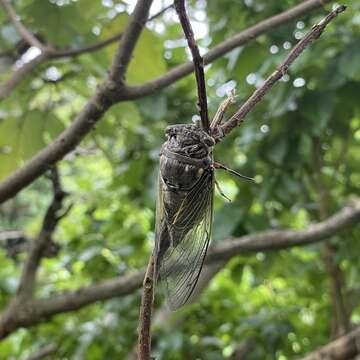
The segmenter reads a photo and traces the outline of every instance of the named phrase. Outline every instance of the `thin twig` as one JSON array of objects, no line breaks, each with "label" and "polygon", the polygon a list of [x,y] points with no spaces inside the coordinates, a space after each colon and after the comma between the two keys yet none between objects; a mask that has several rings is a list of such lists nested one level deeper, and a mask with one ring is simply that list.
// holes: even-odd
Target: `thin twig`
[{"label": "thin twig", "polygon": [[149,16],[148,21],[152,21],[159,17],[163,14],[168,10],[174,7],[174,6],[175,5],[171,4],[167,6],[166,6],[162,9],[150,17]]},{"label": "thin twig", "polygon": [[175,0],[175,7],[183,29],[184,34],[186,38],[190,49],[192,54],[197,85],[198,99],[198,105],[200,114],[201,122],[201,127],[205,132],[209,133],[209,123],[207,102],[206,89],[205,79],[204,72],[204,61],[200,53],[195,40],[193,31],[188,17],[186,13],[185,0]]},{"label": "thin twig", "polygon": [[12,6],[11,5],[9,0],[0,0],[0,2],[5,11],[9,17],[12,23],[22,38],[30,45],[39,48],[42,52],[47,52],[49,49],[46,45],[42,44],[31,32],[27,30],[25,26],[20,22],[19,17],[15,12]]},{"label": "thin twig", "polygon": [[286,58],[277,68],[251,96],[246,101],[234,115],[224,124],[219,128],[221,129],[216,137],[217,142],[218,141],[232,130],[243,122],[246,116],[264,96],[280,78],[286,74],[290,66],[299,56],[305,49],[310,44],[320,36],[329,22],[346,9],[346,6],[341,5],[331,12],[317,24],[313,26],[311,30],[305,35],[303,39],[299,41]]},{"label": "thin twig", "polygon": [[151,360],[151,322],[152,312],[154,297],[154,259],[151,254],[149,260],[143,283],[143,292],[140,309],[138,337],[138,360]]},{"label": "thin twig", "polygon": [[[123,35],[123,31],[119,33],[114,35],[102,41],[89,45],[81,47],[69,49],[58,49],[50,53],[49,57],[52,58],[75,57],[85,53],[89,53],[97,51],[108,45],[109,45],[121,39]],[[164,13],[169,9],[173,7],[173,3],[160,10],[160,11],[148,18],[148,22],[154,20],[160,16]]]},{"label": "thin twig", "polygon": [[76,48],[64,49],[58,49],[54,51],[49,54],[49,58],[54,58],[75,57],[81,55],[85,53],[89,53],[97,51],[108,45],[120,40],[123,34],[122,32],[117,34],[116,34],[106,39],[93,44],[81,47]]}]

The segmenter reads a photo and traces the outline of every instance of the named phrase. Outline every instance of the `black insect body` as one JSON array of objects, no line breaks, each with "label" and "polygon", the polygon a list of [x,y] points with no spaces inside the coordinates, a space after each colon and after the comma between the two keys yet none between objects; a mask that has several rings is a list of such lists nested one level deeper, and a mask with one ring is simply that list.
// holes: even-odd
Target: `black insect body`
[{"label": "black insect body", "polygon": [[167,139],[161,150],[156,220],[156,242],[154,255],[156,276],[165,284],[167,301],[170,309],[175,310],[187,302],[197,282],[204,260],[210,239],[212,221],[214,178],[214,171],[212,157],[212,148],[215,143],[214,139],[205,132],[196,124],[168,126],[165,131]]}]

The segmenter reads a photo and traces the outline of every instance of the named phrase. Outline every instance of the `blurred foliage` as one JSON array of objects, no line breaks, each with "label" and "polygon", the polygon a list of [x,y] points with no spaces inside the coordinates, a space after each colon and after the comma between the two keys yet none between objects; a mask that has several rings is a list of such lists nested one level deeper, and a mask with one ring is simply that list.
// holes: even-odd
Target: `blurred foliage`
[{"label": "blurred foliage", "polygon": [[[253,185],[239,181],[222,172],[217,174],[223,191],[234,200],[229,204],[216,194],[213,242],[271,228],[302,229],[319,220],[318,192],[314,183],[313,140],[320,141],[325,156],[321,176],[329,195],[328,214],[333,213],[359,192],[360,174],[360,2],[348,1],[349,9],[328,27],[322,37],[305,52],[283,79],[248,117],[243,125],[216,148],[216,159],[247,175],[256,175],[257,184]],[[43,297],[125,274],[144,265],[153,246],[154,205],[159,149],[164,139],[163,130],[167,124],[189,122],[196,113],[196,89],[193,77],[188,77],[153,96],[114,106],[81,145],[59,164],[64,188],[70,193],[67,202],[74,204],[70,214],[62,220],[55,237],[61,249],[57,257],[43,260],[36,295]],[[158,359],[221,359],[229,357],[244,339],[255,336],[257,346],[248,359],[290,359],[315,349],[329,340],[331,319],[328,277],[325,272],[319,244],[307,247],[235,258],[216,276],[196,304],[182,309],[173,316],[184,320],[179,325],[163,324],[157,327],[154,336],[154,353]],[[0,113],[0,179],[5,177],[49,142],[71,122],[105,76],[116,49],[115,44],[92,54],[52,61],[42,65],[15,90],[11,97],[2,102]],[[140,291],[132,295],[89,306],[77,312],[58,315],[45,324],[16,332],[0,344],[1,359],[12,359],[28,355],[43,345],[54,343],[59,345],[58,359],[106,359],[125,358],[135,345]],[[14,4],[24,24],[42,39],[57,47],[75,47],[93,43],[118,33],[125,25],[135,1],[18,0]],[[236,86],[239,105],[274,68],[294,44],[324,13],[317,12],[297,22],[279,28],[226,55],[206,69],[210,111],[213,115],[227,93]],[[252,0],[246,1],[223,0],[219,1],[192,1],[191,16],[202,50],[206,50],[246,27],[292,6],[299,1]],[[128,83],[141,83],[161,74],[186,60],[185,44],[173,10],[168,10],[165,15],[149,23],[141,38],[128,74]],[[41,178],[0,209],[0,229],[23,229],[30,236],[36,235],[51,197],[50,187],[46,178]],[[358,261],[360,232],[358,228],[331,239],[338,249],[336,260],[344,273],[348,293],[360,287],[360,272]],[[2,310],[16,291],[20,270],[25,254],[12,260],[0,249],[0,305]],[[0,45],[3,50],[13,48],[19,40],[18,34],[1,11],[0,16]],[[8,59],[0,57],[1,81],[9,77],[11,68]],[[20,66],[36,54],[36,50],[28,49],[15,63]],[[360,323],[360,306],[353,308],[352,322]],[[154,14],[169,2],[156,0],[152,10]]]}]

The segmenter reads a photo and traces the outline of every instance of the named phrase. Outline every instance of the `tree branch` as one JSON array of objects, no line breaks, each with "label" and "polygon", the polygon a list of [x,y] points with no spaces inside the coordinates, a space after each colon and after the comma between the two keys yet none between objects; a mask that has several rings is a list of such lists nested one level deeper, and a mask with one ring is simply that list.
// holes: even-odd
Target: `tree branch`
[{"label": "tree branch", "polygon": [[29,253],[22,272],[20,283],[17,295],[26,299],[32,297],[35,284],[36,273],[46,248],[51,242],[53,234],[59,221],[63,216],[59,216],[59,212],[62,208],[62,204],[66,194],[61,188],[60,181],[57,169],[54,167],[51,171],[50,180],[51,178],[53,189],[53,200],[46,213],[43,221],[42,228],[37,238],[34,239],[30,247]]},{"label": "tree branch", "polygon": [[[123,35],[123,31],[119,33],[114,35],[102,41],[89,45],[81,47],[76,48],[64,49],[57,49],[49,54],[49,58],[54,58],[73,57],[81,55],[85,53],[89,53],[97,51],[108,45],[109,45],[121,39]],[[162,9],[158,12],[152,16],[148,18],[147,22],[155,20],[156,18],[160,16],[169,9],[174,6],[171,4]]]},{"label": "tree branch", "polygon": [[[0,320],[0,340],[21,327],[28,327],[47,320],[57,314],[77,310],[92,303],[130,294],[140,287],[146,271],[142,269],[121,277],[104,281],[78,290],[73,292],[69,292],[43,299],[31,299],[20,304],[21,311],[12,311],[16,304],[10,304]],[[211,247],[206,259],[206,264],[222,261],[226,261],[238,255],[244,255],[256,252],[284,249],[311,244],[325,240],[330,236],[359,224],[360,218],[360,199],[348,205],[325,221],[310,226],[304,230],[282,230],[262,232],[243,236],[239,238],[226,240]],[[16,308],[19,309],[19,303]]]},{"label": "tree branch", "polygon": [[236,255],[240,254],[244,255],[250,253],[262,251],[271,251],[290,248],[296,246],[303,246],[325,240],[330,236],[337,234],[340,230],[354,226],[359,224],[360,218],[360,201],[358,200],[351,204],[345,207],[337,213],[326,220],[310,226],[307,229],[298,231],[294,230],[272,230],[243,236],[239,238],[222,242],[218,244],[213,245],[205,261],[207,263],[222,260],[227,260]]},{"label": "tree branch", "polygon": [[[49,59],[55,59],[67,57],[73,57],[81,55],[87,53],[91,53],[99,50],[108,45],[110,45],[117,41],[118,41],[122,38],[123,34],[122,32],[114,35],[109,37],[109,38],[90,45],[75,48],[65,49],[53,49],[49,54]],[[149,17],[148,22],[154,20],[168,10],[173,7],[172,3],[171,5],[166,6],[154,15]]]},{"label": "tree branch", "polygon": [[24,25],[20,22],[19,17],[15,12],[12,6],[11,5],[9,0],[0,0],[0,3],[4,9],[11,21],[13,25],[16,29],[22,38],[30,45],[38,48],[43,52],[47,52],[49,49],[46,45],[42,44],[31,32],[26,29]]},{"label": "tree branch", "polygon": [[72,292],[68,292],[48,298],[42,299],[30,299],[27,301],[15,301],[11,303],[3,314],[0,320],[0,339],[4,338],[20,327],[28,327],[46,321],[56,314],[78,310],[83,307],[98,301],[102,301],[117,297],[124,296],[132,293],[140,287],[145,274],[145,270],[139,270],[121,277],[103,281],[97,284],[91,285]]},{"label": "tree branch", "polygon": [[[174,82],[191,72],[193,68],[191,63],[189,63],[174,69],[164,76],[146,84],[140,87],[133,87],[123,86],[115,92],[116,86],[113,81],[106,81],[99,87],[97,92],[89,101],[75,119],[73,123],[53,142],[39,152],[35,156],[0,183],[0,204],[9,199],[45,172],[50,164],[54,164],[75,148],[86,135],[92,130],[94,125],[102,116],[109,107],[115,102],[128,100],[151,94],[157,90]],[[273,28],[282,24],[287,23],[319,7],[328,0],[308,0],[303,3],[293,8],[251,27],[212,49],[204,59],[206,64],[238,46],[242,45],[257,36]]]},{"label": "tree branch", "polygon": [[[261,35],[266,33],[280,26],[291,22],[307,14],[316,9],[320,8],[327,3],[331,2],[331,0],[307,0],[285,11],[260,22],[242,31],[214,47],[204,55],[204,65],[209,64],[236,48],[242,46]],[[174,68],[165,74],[142,85],[136,86],[126,86],[122,99],[125,100],[130,100],[139,98],[150,95],[174,83],[180,79],[192,73],[194,69],[193,62],[188,62]]]},{"label": "tree branch", "polygon": [[302,360],[340,360],[353,359],[356,355],[360,353],[360,326],[351,332],[341,337],[318,350],[302,358]]},{"label": "tree branch", "polygon": [[341,5],[331,12],[317,24],[313,26],[311,30],[305,35],[303,39],[299,41],[286,58],[277,68],[251,96],[246,101],[234,115],[226,122],[222,125],[220,133],[215,140],[219,140],[228,133],[243,122],[246,116],[264,96],[281,77],[286,74],[290,66],[300,55],[305,49],[309,45],[315,40],[319,38],[327,25],[342,12],[346,10],[346,6]]},{"label": "tree branch", "polygon": [[138,360],[151,360],[151,323],[152,311],[154,299],[154,271],[155,267],[153,255],[150,255],[149,261],[143,282],[143,293],[140,308],[139,324],[138,337]]},{"label": "tree branch", "polygon": [[197,85],[198,99],[198,105],[200,114],[201,122],[201,126],[203,130],[207,133],[209,133],[209,123],[207,102],[206,89],[205,79],[204,72],[204,61],[201,56],[195,40],[193,31],[188,17],[186,13],[185,0],[175,0],[175,8],[181,23],[185,37],[186,37],[193,59],[193,65],[195,72],[196,81]]}]

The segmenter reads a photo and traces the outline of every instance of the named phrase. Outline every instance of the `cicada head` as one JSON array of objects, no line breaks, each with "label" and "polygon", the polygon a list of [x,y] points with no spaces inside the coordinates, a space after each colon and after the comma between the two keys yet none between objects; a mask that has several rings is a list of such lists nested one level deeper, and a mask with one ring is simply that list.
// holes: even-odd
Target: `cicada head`
[{"label": "cicada head", "polygon": [[190,157],[190,158],[201,159],[205,158],[211,154],[212,148],[215,144],[214,139],[200,128],[197,124],[179,124],[177,125],[171,125],[166,128],[165,133],[167,137],[167,141],[166,143],[167,149],[175,153]]},{"label": "cicada head", "polygon": [[160,173],[164,182],[169,189],[185,191],[193,187],[206,171],[210,171],[212,148],[215,143],[214,139],[205,132],[198,126],[194,124],[182,124],[176,125],[168,126],[165,131],[167,139],[162,148],[160,162]]}]

